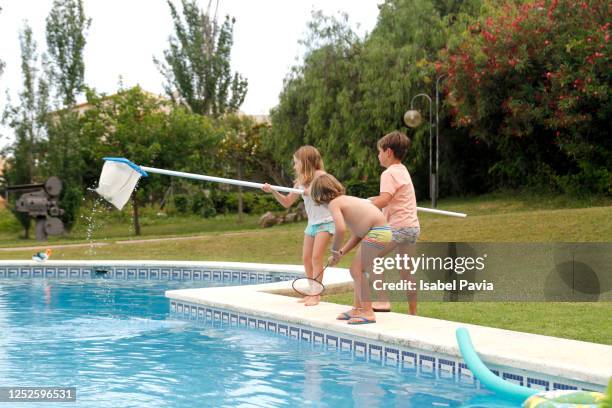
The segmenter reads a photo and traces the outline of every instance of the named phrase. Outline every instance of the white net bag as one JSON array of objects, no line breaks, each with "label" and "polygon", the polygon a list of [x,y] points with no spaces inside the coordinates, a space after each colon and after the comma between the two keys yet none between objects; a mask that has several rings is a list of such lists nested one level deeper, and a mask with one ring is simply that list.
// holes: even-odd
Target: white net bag
[{"label": "white net bag", "polygon": [[120,211],[129,199],[140,177],[148,175],[135,164],[128,160],[123,158],[104,158],[105,162],[100,176],[98,188],[95,191],[106,200],[113,204]]}]

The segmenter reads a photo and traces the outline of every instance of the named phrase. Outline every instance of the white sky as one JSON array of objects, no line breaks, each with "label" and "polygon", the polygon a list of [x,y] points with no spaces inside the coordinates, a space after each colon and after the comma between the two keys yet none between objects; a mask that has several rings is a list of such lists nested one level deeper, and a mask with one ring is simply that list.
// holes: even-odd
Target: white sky
[{"label": "white sky", "polygon": [[[240,73],[249,80],[248,92],[241,110],[249,114],[267,114],[277,103],[283,80],[302,51],[298,44],[298,39],[303,39],[312,10],[321,10],[328,16],[341,11],[348,13],[351,25],[362,36],[374,28],[378,13],[377,5],[381,0],[220,0],[218,16],[222,17],[227,14],[236,18],[232,56],[232,70]],[[104,93],[113,93],[117,90],[120,76],[126,88],[138,84],[143,88],[154,93],[163,93],[163,80],[152,60],[153,55],[161,58],[173,29],[166,0],[84,0],[86,15],[92,19],[85,49],[85,78],[87,84]],[[45,19],[51,7],[52,0],[0,0],[0,57],[6,64],[4,73],[0,78],[0,111],[4,108],[6,101],[5,93],[8,88],[14,103],[21,86],[20,53],[18,34],[26,19],[31,26],[40,52],[46,47],[45,34]],[[12,139],[10,129],[0,126],[0,148]],[[206,7],[209,0],[199,0],[200,6]],[[181,0],[174,0],[175,5]]]}]

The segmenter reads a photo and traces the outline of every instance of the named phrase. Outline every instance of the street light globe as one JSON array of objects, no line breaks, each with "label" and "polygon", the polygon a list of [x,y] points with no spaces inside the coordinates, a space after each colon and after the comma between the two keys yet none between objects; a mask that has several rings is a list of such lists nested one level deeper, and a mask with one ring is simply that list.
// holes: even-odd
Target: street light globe
[{"label": "street light globe", "polygon": [[422,122],[422,117],[420,113],[418,111],[414,110],[409,110],[405,112],[404,117],[404,121],[407,126],[411,128],[415,128],[419,126]]}]

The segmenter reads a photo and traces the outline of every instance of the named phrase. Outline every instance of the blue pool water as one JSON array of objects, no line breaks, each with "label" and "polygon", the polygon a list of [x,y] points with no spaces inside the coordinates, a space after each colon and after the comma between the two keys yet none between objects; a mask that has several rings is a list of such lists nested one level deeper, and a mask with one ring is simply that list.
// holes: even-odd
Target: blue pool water
[{"label": "blue pool water", "polygon": [[204,286],[204,282],[158,282],[99,280],[7,280],[0,280],[0,386],[73,386],[77,388],[77,403],[20,403],[19,407],[65,406],[74,407],[184,407],[288,406],[371,407],[383,406],[420,407],[510,407],[515,405],[498,399],[488,392],[460,386],[450,381],[418,378],[412,373],[357,360],[343,352],[327,350],[323,347],[257,330],[174,320],[169,314],[169,302],[164,296],[164,290]]}]

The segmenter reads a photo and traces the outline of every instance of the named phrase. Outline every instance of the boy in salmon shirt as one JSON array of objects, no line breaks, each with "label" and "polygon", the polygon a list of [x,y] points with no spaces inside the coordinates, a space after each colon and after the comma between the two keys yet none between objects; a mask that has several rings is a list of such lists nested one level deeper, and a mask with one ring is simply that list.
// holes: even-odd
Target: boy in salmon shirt
[{"label": "boy in salmon shirt", "polygon": [[[383,252],[388,253],[396,249],[401,256],[407,255],[412,257],[417,239],[420,233],[420,227],[417,215],[417,209],[415,193],[410,175],[406,167],[402,163],[410,146],[410,140],[403,132],[393,131],[380,139],[377,144],[379,163],[387,169],[382,173],[380,183],[380,194],[369,199],[378,207],[382,209],[392,230],[392,244]],[[386,293],[381,292],[379,297],[381,301],[372,303],[374,310],[379,312],[390,311],[390,305]],[[408,291],[409,313],[415,316],[417,311],[416,291]],[[401,279],[412,280],[411,270],[400,270]]]}]

